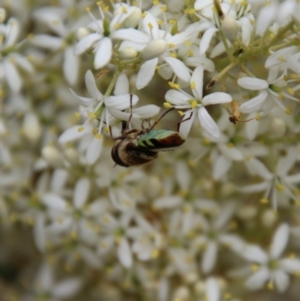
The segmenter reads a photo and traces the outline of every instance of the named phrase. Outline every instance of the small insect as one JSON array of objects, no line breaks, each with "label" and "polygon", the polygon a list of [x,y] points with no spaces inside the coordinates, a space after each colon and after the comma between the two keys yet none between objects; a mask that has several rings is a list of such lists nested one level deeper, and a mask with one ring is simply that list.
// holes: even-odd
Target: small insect
[{"label": "small insect", "polygon": [[226,108],[224,108],[228,111],[229,115],[229,121],[234,124],[235,127],[238,122],[247,122],[252,120],[256,118],[252,118],[247,120],[242,120],[239,118],[243,115],[242,114],[239,110],[239,108],[240,104],[237,102],[233,100],[230,104],[230,109]]},{"label": "small insect", "polygon": [[[131,111],[130,116],[127,122],[123,121],[122,124],[122,135],[112,139],[119,141],[112,147],[111,155],[114,162],[118,165],[125,167],[140,165],[150,162],[157,158],[159,151],[168,151],[176,149],[183,144],[185,140],[178,131],[164,130],[158,130],[154,129],[157,123],[169,112],[174,108],[167,110],[151,127],[149,123],[149,128],[144,128],[144,120],[142,124],[142,129],[135,129],[127,130],[132,116],[132,100],[130,99],[131,104],[130,107]],[[185,121],[185,119],[178,124],[178,128],[181,122]]]}]

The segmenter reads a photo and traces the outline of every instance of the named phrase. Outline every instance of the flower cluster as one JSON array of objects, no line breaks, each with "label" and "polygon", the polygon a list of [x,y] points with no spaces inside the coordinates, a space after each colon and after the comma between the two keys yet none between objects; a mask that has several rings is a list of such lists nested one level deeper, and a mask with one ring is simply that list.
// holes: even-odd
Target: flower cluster
[{"label": "flower cluster", "polygon": [[275,298],[296,300],[299,294],[300,258],[300,118],[300,49],[300,0],[257,1],[253,0],[120,1],[62,0],[26,1],[10,0],[0,4],[0,221],[1,225],[0,288],[2,300],[138,300],[179,301],[198,300],[219,301],[247,301],[260,296],[267,301]]}]

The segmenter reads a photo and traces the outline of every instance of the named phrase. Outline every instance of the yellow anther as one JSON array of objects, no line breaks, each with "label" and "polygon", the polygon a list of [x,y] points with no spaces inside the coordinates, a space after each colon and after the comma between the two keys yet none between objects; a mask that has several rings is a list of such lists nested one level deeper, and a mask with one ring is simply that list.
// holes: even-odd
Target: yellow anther
[{"label": "yellow anther", "polygon": [[255,118],[258,122],[260,119],[260,114],[258,112],[255,117]]},{"label": "yellow anther", "polygon": [[270,290],[273,290],[274,288],[274,283],[271,281],[270,280],[267,284],[267,288]]},{"label": "yellow anther", "polygon": [[153,29],[153,27],[152,23],[149,22],[148,25],[149,28],[152,29]]},{"label": "yellow anther", "polygon": [[164,102],[163,104],[165,108],[169,109],[173,106],[168,102]]},{"label": "yellow anther", "polygon": [[260,203],[264,204],[268,204],[269,202],[270,201],[266,198],[261,198],[260,201]]},{"label": "yellow anther", "polygon": [[277,36],[273,33],[270,33],[269,37],[272,39],[273,39]]},{"label": "yellow anther", "polygon": [[193,80],[190,84],[190,88],[192,89],[196,89],[196,82],[194,81]]},{"label": "yellow anther", "polygon": [[171,43],[169,43],[168,46],[168,48],[174,48],[175,46],[175,44]]},{"label": "yellow anther", "polygon": [[154,0],[153,3],[153,5],[158,5],[160,2],[158,0]]},{"label": "yellow anther", "polygon": [[161,11],[166,12],[167,11],[167,7],[163,5],[163,6],[160,7],[160,9]]},{"label": "yellow anther", "polygon": [[164,24],[164,21],[162,20],[157,20],[157,24],[160,25]]},{"label": "yellow anther", "polygon": [[296,255],[295,257],[295,253],[291,253],[289,256],[289,259],[295,259]]},{"label": "yellow anther", "polygon": [[227,145],[227,147],[232,148],[234,147],[234,144],[232,142],[228,142]]},{"label": "yellow anther", "polygon": [[94,137],[98,139],[102,139],[102,135],[98,133],[99,134],[94,135]]},{"label": "yellow anther", "polygon": [[257,271],[258,271],[259,266],[256,264],[252,264],[251,267],[251,269],[253,273]]},{"label": "yellow anther", "polygon": [[284,186],[282,184],[278,183],[277,182],[276,187],[279,191],[283,191],[284,190]]},{"label": "yellow anther", "polygon": [[172,25],[176,23],[176,20],[172,19],[171,19],[167,22]]},{"label": "yellow anther", "polygon": [[198,104],[196,100],[193,100],[191,104],[191,106],[193,109],[197,107]]},{"label": "yellow anther", "polygon": [[94,113],[90,112],[89,111],[88,115],[90,118],[94,119],[98,118],[97,117]]},{"label": "yellow anther", "polygon": [[72,231],[70,236],[72,236],[70,237],[74,240],[76,240],[78,236],[76,232],[74,231]]},{"label": "yellow anther", "polygon": [[124,6],[122,6],[122,13],[124,13],[124,14],[128,12],[127,8]]},{"label": "yellow anther", "polygon": [[81,132],[85,130],[86,129],[82,126],[78,128],[78,132]]},{"label": "yellow anther", "polygon": [[142,14],[142,18],[146,18],[145,17],[147,14],[147,12],[143,12]]},{"label": "yellow anther", "polygon": [[152,252],[151,257],[154,259],[158,258],[159,254],[159,250],[158,249],[154,249]]},{"label": "yellow anther", "polygon": [[180,90],[180,85],[178,84],[176,84],[172,82],[168,82],[168,83],[170,87],[178,90],[179,88]]},{"label": "yellow anther", "polygon": [[184,116],[184,112],[182,111],[178,111],[178,113],[181,117]]},{"label": "yellow anther", "polygon": [[171,53],[170,51],[169,56],[175,58],[177,57],[176,53],[172,52]]},{"label": "yellow anther", "polygon": [[188,56],[190,57],[194,56],[194,53],[190,50],[188,50],[187,53]]},{"label": "yellow anther", "polygon": [[114,26],[114,30],[115,28],[116,30],[120,28],[121,28],[121,24],[120,23],[116,23]]},{"label": "yellow anther", "polygon": [[287,107],[285,111],[287,113],[285,114],[291,115],[291,111],[290,108]]},{"label": "yellow anther", "polygon": [[90,7],[87,7],[85,8],[86,12],[90,12]]},{"label": "yellow anther", "polygon": [[210,140],[207,138],[203,138],[202,143],[205,145],[209,145],[210,144]]},{"label": "yellow anther", "polygon": [[286,61],[285,57],[281,56],[282,57],[278,57],[278,60],[282,62],[285,62]]},{"label": "yellow anther", "polygon": [[187,47],[190,47],[191,45],[191,44],[190,40],[187,40],[184,42]]},{"label": "yellow anther", "polygon": [[232,294],[228,292],[224,293],[224,299],[227,300],[233,299],[232,298]]}]

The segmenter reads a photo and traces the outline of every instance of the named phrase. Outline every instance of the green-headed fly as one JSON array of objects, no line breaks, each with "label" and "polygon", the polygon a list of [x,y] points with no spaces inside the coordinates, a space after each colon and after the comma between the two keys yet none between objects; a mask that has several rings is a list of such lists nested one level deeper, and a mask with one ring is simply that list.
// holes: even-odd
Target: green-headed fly
[{"label": "green-headed fly", "polygon": [[178,131],[181,121],[178,125],[177,131],[165,130],[158,130],[154,129],[157,123],[169,112],[174,109],[172,107],[164,113],[151,127],[149,123],[149,128],[144,128],[144,120],[142,123],[142,129],[128,129],[132,116],[132,102],[130,98],[130,115],[127,122],[123,121],[122,124],[122,135],[112,139],[118,141],[112,148],[111,155],[114,162],[118,165],[125,167],[140,165],[148,163],[152,161],[158,157],[158,152],[174,150],[183,144],[186,141]]}]

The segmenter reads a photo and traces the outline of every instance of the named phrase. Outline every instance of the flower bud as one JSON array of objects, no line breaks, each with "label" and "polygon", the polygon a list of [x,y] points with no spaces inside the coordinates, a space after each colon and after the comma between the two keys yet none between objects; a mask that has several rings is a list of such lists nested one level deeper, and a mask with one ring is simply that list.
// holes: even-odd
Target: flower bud
[{"label": "flower bud", "polygon": [[141,19],[142,13],[140,8],[136,7],[135,7],[134,11],[130,15],[125,21],[124,26],[126,28],[135,28],[139,23]]},{"label": "flower bud", "polygon": [[49,145],[47,146],[45,146],[42,150],[42,155],[49,165],[53,167],[58,167],[62,166],[63,162],[61,154],[56,147]]},{"label": "flower bud", "polygon": [[123,59],[132,59],[136,57],[137,56],[137,52],[134,48],[130,47],[128,47],[120,51],[120,57]]},{"label": "flower bud", "polygon": [[161,39],[157,39],[152,41],[141,51],[141,56],[142,60],[150,60],[164,53],[167,48],[167,43],[165,40]]},{"label": "flower bud", "polygon": [[222,26],[222,32],[224,33],[225,37],[231,41],[235,39],[237,34],[237,24],[236,20],[232,16],[228,15],[223,19]]},{"label": "flower bud", "polygon": [[286,125],[284,121],[280,118],[273,118],[270,124],[270,130],[272,134],[276,137],[281,137],[285,134],[286,130]]},{"label": "flower bud", "polygon": [[163,186],[161,181],[158,177],[154,176],[151,176],[147,178],[147,179],[144,183],[144,191],[147,197],[151,199],[155,199],[160,193],[162,190]]},{"label": "flower bud", "polygon": [[79,27],[76,33],[76,37],[77,41],[78,41],[85,37],[89,34],[90,34],[89,30],[87,28],[83,27]]},{"label": "flower bud", "polygon": [[278,218],[277,212],[272,209],[267,209],[262,215],[262,223],[266,228],[270,228],[274,226]]},{"label": "flower bud", "polygon": [[190,292],[188,288],[184,286],[180,286],[182,287],[178,287],[175,291],[174,296],[174,298],[172,299],[177,300],[185,301],[189,300],[190,296]]},{"label": "flower bud", "polygon": [[22,131],[25,137],[31,141],[34,142],[38,140],[40,138],[42,131],[39,120],[38,120],[37,116],[33,113],[29,112],[30,113],[27,113],[25,117],[24,116]]},{"label": "flower bud", "polygon": [[68,147],[68,148],[64,150],[64,154],[66,159],[72,164],[78,164],[79,158],[79,157],[78,153],[76,149],[71,147]]},{"label": "flower bud", "polygon": [[249,221],[255,218],[255,217],[257,213],[257,207],[252,205],[246,205],[242,207],[237,211],[237,216],[244,221]]}]

